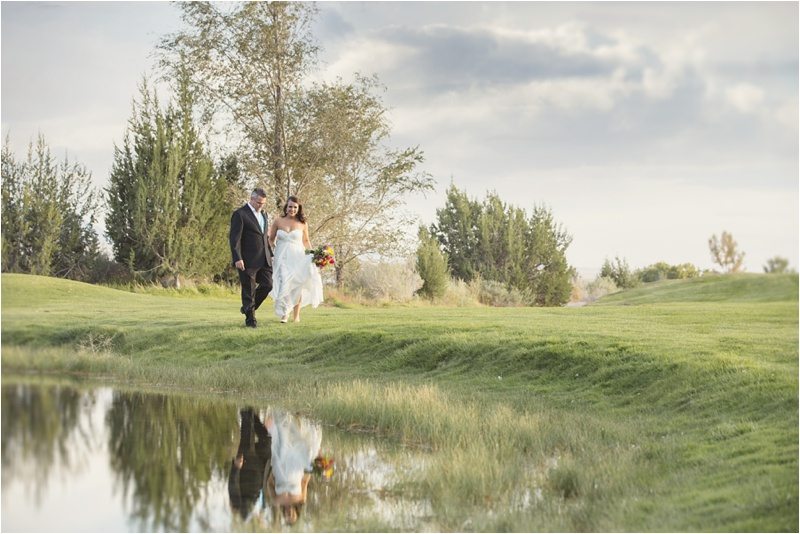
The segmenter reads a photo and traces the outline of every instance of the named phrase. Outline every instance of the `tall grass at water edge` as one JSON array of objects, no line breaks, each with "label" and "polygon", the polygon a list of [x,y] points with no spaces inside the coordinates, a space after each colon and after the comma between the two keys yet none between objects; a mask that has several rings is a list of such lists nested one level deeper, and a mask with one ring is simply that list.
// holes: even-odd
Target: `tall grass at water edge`
[{"label": "tall grass at water edge", "polygon": [[243,329],[235,295],[186,299],[127,293],[60,280],[20,275],[2,276],[2,372],[30,371],[83,373],[155,387],[180,387],[279,402],[341,427],[377,433],[428,452],[425,468],[406,477],[403,490],[431,499],[440,530],[563,530],[795,531],[798,525],[797,434],[797,275],[750,275],[666,282],[601,299],[596,306],[569,309],[415,308],[347,309],[321,308],[304,312],[301,324],[280,325],[263,309],[258,330]]}]

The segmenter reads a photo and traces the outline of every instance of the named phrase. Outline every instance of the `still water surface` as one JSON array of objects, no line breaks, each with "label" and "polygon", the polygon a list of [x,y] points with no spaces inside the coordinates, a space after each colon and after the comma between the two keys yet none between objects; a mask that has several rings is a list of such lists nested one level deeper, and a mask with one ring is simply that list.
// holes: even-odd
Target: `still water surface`
[{"label": "still water surface", "polygon": [[[289,530],[269,504],[254,473],[250,484],[240,484],[244,471],[235,477],[234,460],[250,434],[241,430],[252,421],[263,421],[269,407],[242,405],[178,395],[146,394],[109,388],[19,381],[2,377],[2,531],[29,532],[46,531],[91,532]],[[314,474],[308,488],[308,500],[293,531],[414,530],[436,530],[429,502],[405,496],[396,487],[401,475],[417,470],[425,460],[421,453],[400,449],[362,435],[352,435],[323,426],[322,450],[335,458],[335,472],[329,481]]]}]

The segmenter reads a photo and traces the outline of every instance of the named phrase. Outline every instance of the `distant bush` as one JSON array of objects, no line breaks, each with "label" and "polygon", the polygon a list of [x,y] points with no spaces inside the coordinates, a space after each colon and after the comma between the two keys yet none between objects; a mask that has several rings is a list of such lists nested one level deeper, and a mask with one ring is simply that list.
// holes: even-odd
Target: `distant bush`
[{"label": "distant bush", "polygon": [[443,296],[435,301],[437,304],[449,306],[469,307],[470,306],[480,306],[479,296],[480,286],[479,282],[475,281],[469,283],[456,279],[451,279]]},{"label": "distant bush", "polygon": [[425,227],[421,227],[418,234],[419,240],[419,245],[417,249],[416,269],[423,281],[423,285],[419,290],[419,294],[429,299],[441,298],[446,291],[449,278],[448,260],[446,255],[441,252],[438,240],[430,235]]},{"label": "distant bush", "polygon": [[359,294],[368,299],[397,302],[406,302],[412,300],[416,291],[422,286],[423,281],[414,268],[414,260],[410,259],[400,263],[379,262],[381,263],[362,262],[357,271],[353,273],[347,282],[347,291]]},{"label": "distant bush", "polygon": [[619,291],[620,289],[616,284],[614,280],[609,277],[599,276],[592,281],[585,284],[583,294],[583,299],[588,302],[593,302],[606,295],[612,293]]},{"label": "distant bush", "polygon": [[764,272],[771,274],[790,273],[795,272],[789,268],[789,260],[785,258],[779,256],[775,256],[767,261],[767,264],[763,268]]},{"label": "distant bush", "polygon": [[615,256],[614,263],[606,259],[601,269],[600,276],[612,279],[618,288],[625,289],[633,288],[639,284],[639,279],[631,270],[626,260]]},{"label": "distant bush", "polygon": [[687,263],[676,265],[670,265],[665,262],[659,262],[643,268],[636,271],[637,278],[644,283],[648,283],[666,279],[682,279],[698,277],[701,273],[699,269],[691,263]]}]

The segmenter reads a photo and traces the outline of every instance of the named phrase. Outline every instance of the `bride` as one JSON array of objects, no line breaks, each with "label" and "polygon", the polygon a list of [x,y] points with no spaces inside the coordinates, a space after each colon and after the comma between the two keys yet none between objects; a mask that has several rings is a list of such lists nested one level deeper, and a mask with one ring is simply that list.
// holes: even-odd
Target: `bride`
[{"label": "bride", "polygon": [[271,438],[271,456],[264,473],[264,498],[276,508],[273,517],[277,519],[279,508],[287,524],[292,525],[296,522],[303,506],[307,502],[308,484],[315,459],[319,457],[322,434],[321,426],[304,418],[294,416],[279,410],[270,409],[265,426]]},{"label": "bride", "polygon": [[318,267],[313,264],[311,255],[304,251],[312,248],[309,240],[308,227],[300,200],[294,196],[289,196],[283,208],[283,216],[274,219],[267,235],[274,251],[273,264],[273,280],[272,293],[276,313],[283,323],[287,322],[291,310],[294,322],[300,321],[300,308],[310,304],[315,309],[323,300],[322,282]]},{"label": "bride", "polygon": [[264,474],[264,482],[265,495],[274,506],[280,509],[287,524],[292,525],[296,522],[302,508],[308,498],[308,483],[315,459],[319,454],[322,441],[322,427],[304,418],[294,416],[279,410],[271,410],[264,425],[271,438],[271,457]]}]

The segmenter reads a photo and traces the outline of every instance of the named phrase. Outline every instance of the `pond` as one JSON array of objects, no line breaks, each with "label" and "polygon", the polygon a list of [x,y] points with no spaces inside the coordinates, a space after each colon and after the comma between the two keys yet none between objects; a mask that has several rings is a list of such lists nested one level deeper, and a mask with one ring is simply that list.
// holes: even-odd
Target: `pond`
[{"label": "pond", "polygon": [[265,460],[264,429],[277,407],[244,405],[177,394],[157,394],[78,384],[48,383],[2,377],[2,531],[124,532],[129,531],[270,531],[438,530],[428,501],[403,495],[401,478],[424,465],[424,453],[396,447],[368,436],[348,434],[305,418],[293,419],[321,430],[321,452],[333,458],[333,474],[312,474],[308,483],[307,499],[294,526],[289,526],[264,486]]}]

